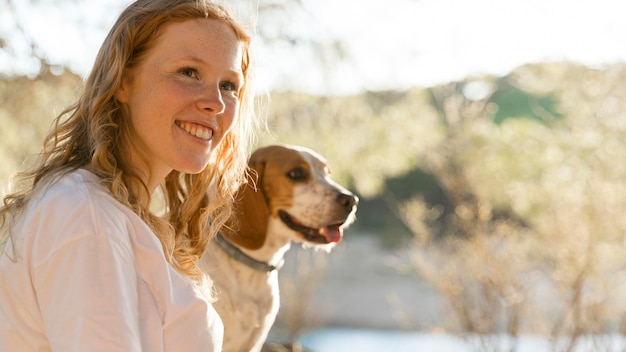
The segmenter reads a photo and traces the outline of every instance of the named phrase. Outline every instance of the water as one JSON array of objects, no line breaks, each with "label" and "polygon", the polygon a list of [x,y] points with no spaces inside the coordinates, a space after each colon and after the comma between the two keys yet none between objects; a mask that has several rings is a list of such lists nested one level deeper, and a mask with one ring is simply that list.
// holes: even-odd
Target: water
[{"label": "water", "polygon": [[[475,336],[462,337],[453,335],[421,332],[410,332],[358,329],[323,329],[310,332],[304,335],[300,340],[301,345],[306,349],[315,352],[466,352],[485,351],[485,346],[494,351],[540,352],[562,351],[568,341],[564,340],[553,346],[550,341],[543,337],[530,335],[515,339],[505,336],[493,336],[480,339]],[[582,352],[600,351],[611,352],[625,351],[626,347],[626,336],[612,335],[582,338],[573,351]],[[489,345],[481,345],[486,341]]]}]

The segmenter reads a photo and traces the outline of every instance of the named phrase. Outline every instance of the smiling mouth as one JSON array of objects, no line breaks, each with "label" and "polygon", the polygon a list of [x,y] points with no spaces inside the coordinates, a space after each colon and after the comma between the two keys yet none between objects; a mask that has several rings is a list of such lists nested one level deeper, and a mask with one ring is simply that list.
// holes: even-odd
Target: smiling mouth
[{"label": "smiling mouth", "polygon": [[207,141],[212,139],[213,135],[213,130],[207,127],[198,124],[185,122],[176,121],[176,125],[185,131],[189,134],[193,136]]},{"label": "smiling mouth", "polygon": [[336,243],[340,242],[343,236],[343,230],[340,226],[344,223],[334,224],[330,224],[317,229],[305,226],[285,211],[280,210],[279,213],[280,218],[287,227],[303,235],[304,239],[312,243],[321,244]]}]

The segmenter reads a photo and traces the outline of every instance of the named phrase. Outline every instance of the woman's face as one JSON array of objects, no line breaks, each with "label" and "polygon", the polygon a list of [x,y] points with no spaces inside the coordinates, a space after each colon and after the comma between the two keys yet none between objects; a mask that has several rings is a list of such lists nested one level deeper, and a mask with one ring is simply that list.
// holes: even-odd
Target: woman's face
[{"label": "woman's face", "polygon": [[154,190],[167,174],[174,170],[186,173],[199,173],[207,166],[211,153],[228,132],[238,114],[239,103],[238,95],[244,79],[241,67],[242,61],[242,49],[234,31],[225,22],[209,19],[194,19],[181,22],[173,22],[163,26],[154,46],[148,50],[137,66],[126,71],[122,87],[115,96],[122,103],[130,122],[131,139],[129,149],[131,163],[144,179],[150,190]]}]

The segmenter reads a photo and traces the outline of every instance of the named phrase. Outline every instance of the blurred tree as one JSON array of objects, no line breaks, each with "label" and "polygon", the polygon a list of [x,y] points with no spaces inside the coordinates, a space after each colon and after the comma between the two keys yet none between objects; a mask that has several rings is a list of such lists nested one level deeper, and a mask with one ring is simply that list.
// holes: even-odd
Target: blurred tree
[{"label": "blurred tree", "polygon": [[76,99],[81,80],[78,76],[68,73],[61,75],[54,75],[48,72],[40,74],[37,80],[32,80],[25,77],[13,77],[0,79],[0,124],[2,128],[0,132],[0,180],[1,185],[0,190],[5,190],[6,182],[10,175],[28,165],[30,158],[40,151],[42,141],[56,113],[58,113]]},{"label": "blurred tree", "polygon": [[[92,62],[79,62],[72,54],[52,55],[50,45],[41,33],[41,28],[35,28],[31,22],[37,15],[45,13],[45,25],[52,27],[58,36],[69,36],[62,45],[66,47],[79,47],[84,51],[95,52],[100,41],[104,36],[117,15],[131,0],[95,1],[89,2],[74,0],[0,0],[0,67],[5,75],[26,74],[32,76],[49,71],[60,73],[64,69],[68,69],[77,74],[84,75]],[[259,65],[273,65],[275,60],[268,59],[275,55],[284,54],[286,47],[290,53],[300,52],[305,57],[314,59],[315,67],[310,67],[321,73],[320,79],[330,81],[331,76],[325,77],[323,72],[329,72],[333,63],[348,59],[343,43],[308,11],[307,4],[300,0],[233,0],[222,4],[231,10],[235,17],[261,42],[254,47],[262,57],[268,58]],[[283,77],[279,76],[266,77],[267,81],[282,82],[286,88],[294,81],[292,77]],[[74,45],[68,45],[67,41],[75,41]],[[83,52],[79,55],[83,57],[87,54]],[[294,61],[293,65],[301,64]]]},{"label": "blurred tree", "polygon": [[[597,347],[610,345],[602,337],[615,334],[624,342],[624,295],[626,224],[622,215],[626,208],[626,168],[619,161],[625,157],[625,123],[626,69],[625,65],[616,65],[605,70],[595,70],[575,65],[561,63],[523,66],[506,78],[526,94],[552,97],[555,110],[562,113],[562,119],[541,120],[529,115],[506,118],[499,124],[489,123],[489,113],[458,127],[455,134],[448,134],[444,143],[431,152],[438,162],[427,164],[446,190],[459,186],[462,203],[458,203],[454,215],[449,221],[451,229],[473,235],[466,239],[453,238],[437,239],[429,221],[430,205],[418,197],[399,204],[399,212],[418,240],[415,247],[415,267],[447,300],[461,330],[474,332],[483,338],[505,332],[514,338],[521,332],[544,334],[552,341],[554,351],[575,351],[588,336]],[[504,219],[498,220],[493,209],[506,204],[511,211]],[[444,121],[462,121],[466,113],[451,116]],[[528,226],[520,226],[515,217],[521,217]],[[443,95],[454,100],[455,92]],[[499,341],[484,341],[489,346]]]},{"label": "blurred tree", "polygon": [[553,96],[537,93],[529,92],[516,86],[508,77],[504,77],[497,83],[497,89],[489,100],[499,106],[493,118],[494,122],[501,124],[505,119],[512,118],[529,118],[549,124],[554,121],[564,117],[557,109],[557,103]]},{"label": "blurred tree", "polygon": [[[28,34],[28,32],[20,21],[17,8],[14,0],[0,0],[0,17],[2,24],[0,27],[0,62],[15,62],[26,59],[36,66],[44,64],[45,60],[42,54],[33,40]],[[14,67],[4,67],[10,71],[4,74],[12,75]]]}]

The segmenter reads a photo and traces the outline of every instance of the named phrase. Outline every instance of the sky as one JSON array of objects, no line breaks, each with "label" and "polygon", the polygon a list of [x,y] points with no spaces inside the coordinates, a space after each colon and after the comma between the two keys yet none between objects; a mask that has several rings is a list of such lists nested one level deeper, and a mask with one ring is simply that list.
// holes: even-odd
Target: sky
[{"label": "sky", "polygon": [[[416,86],[430,86],[481,74],[502,75],[525,63],[568,60],[596,67],[626,61],[626,22],[623,18],[621,0],[315,0],[302,0],[303,12],[270,20],[258,16],[259,25],[278,27],[291,35],[323,41],[329,38],[339,39],[346,54],[342,62],[327,60],[322,64],[311,48],[277,44],[264,46],[258,40],[254,50],[257,56],[257,87],[262,90],[298,89],[320,94],[351,94],[366,90],[401,90]],[[27,1],[14,0],[18,15],[10,15],[6,7],[0,6],[0,34],[9,33],[12,23],[19,23],[41,49],[50,62],[66,65],[80,75],[87,75],[102,40],[111,25],[128,0],[57,1],[53,0],[40,0],[38,8],[26,8]],[[16,58],[0,53],[0,70],[26,74],[33,63],[25,56]],[[23,46],[18,36],[13,47]],[[220,0],[228,5],[233,1]]]}]

